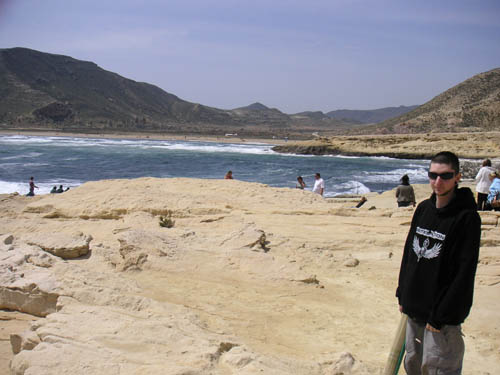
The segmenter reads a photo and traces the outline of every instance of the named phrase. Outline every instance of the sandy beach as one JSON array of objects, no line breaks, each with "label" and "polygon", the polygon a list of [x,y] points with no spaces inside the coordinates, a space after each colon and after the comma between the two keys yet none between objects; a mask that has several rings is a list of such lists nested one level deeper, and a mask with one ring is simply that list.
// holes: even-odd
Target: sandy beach
[{"label": "sandy beach", "polygon": [[[368,201],[359,209],[353,208],[360,197],[325,199],[306,191],[231,180],[165,179],[143,178],[139,179],[90,182],[64,194],[29,197],[8,194],[0,197],[0,229],[2,328],[1,372],[43,374],[289,374],[381,374],[400,316],[394,295],[404,242],[414,208],[397,208],[393,191],[366,194]],[[464,374],[495,374],[500,366],[500,300],[499,212],[483,212],[481,251],[477,274],[474,306],[463,327],[466,344]],[[431,194],[428,185],[415,185],[418,202]],[[159,226],[161,216],[172,224],[171,228]]]}]

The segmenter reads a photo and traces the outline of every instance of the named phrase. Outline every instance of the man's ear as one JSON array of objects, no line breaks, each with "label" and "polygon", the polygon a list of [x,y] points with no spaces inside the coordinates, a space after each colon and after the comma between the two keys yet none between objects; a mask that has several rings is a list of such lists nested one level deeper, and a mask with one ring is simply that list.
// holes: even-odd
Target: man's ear
[{"label": "man's ear", "polygon": [[455,177],[455,185],[459,185],[458,184],[460,181],[462,177],[462,174],[459,172]]}]

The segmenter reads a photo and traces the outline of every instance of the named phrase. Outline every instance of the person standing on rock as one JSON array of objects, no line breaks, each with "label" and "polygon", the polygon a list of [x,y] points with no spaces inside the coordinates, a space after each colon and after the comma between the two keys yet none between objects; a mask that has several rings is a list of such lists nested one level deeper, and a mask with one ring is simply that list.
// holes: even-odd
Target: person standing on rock
[{"label": "person standing on rock", "polygon": [[491,172],[494,172],[494,170],[491,166],[491,159],[485,159],[482,164],[482,166],[478,172],[475,178],[476,183],[477,183],[476,187],[477,197],[477,207],[478,211],[485,210],[486,208],[486,204],[490,186],[491,184],[491,180],[489,176]]},{"label": "person standing on rock", "polygon": [[396,191],[396,195],[398,207],[406,207],[412,205],[415,207],[416,203],[414,191],[413,187],[410,184],[408,175],[404,174],[401,179],[401,184],[397,187]]},{"label": "person standing on rock", "polygon": [[315,176],[315,182],[313,188],[313,192],[323,196],[324,190],[325,184],[324,186],[324,181],[321,177],[320,173],[316,173]]},{"label": "person standing on rock", "polygon": [[432,158],[428,172],[429,182],[434,194],[417,206],[405,244],[396,293],[400,311],[408,315],[406,334],[406,353],[404,365],[408,375],[432,374],[461,374],[464,353],[464,343],[461,330],[461,324],[466,319],[472,306],[475,274],[478,261],[481,231],[481,223],[472,191],[467,188],[458,188],[458,183],[461,177],[459,170],[459,161],[456,155],[450,152],[440,152]]},{"label": "person standing on rock", "polygon": [[34,176],[30,177],[29,188],[29,194],[28,192],[27,196],[33,196],[35,195],[34,190],[36,187],[38,190],[38,186],[35,185],[34,180]]}]

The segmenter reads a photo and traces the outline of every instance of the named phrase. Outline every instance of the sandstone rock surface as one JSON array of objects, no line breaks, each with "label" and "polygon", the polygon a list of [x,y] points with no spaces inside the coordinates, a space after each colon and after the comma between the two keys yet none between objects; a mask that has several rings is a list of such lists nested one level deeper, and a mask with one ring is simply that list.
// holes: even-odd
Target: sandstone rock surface
[{"label": "sandstone rock surface", "polygon": [[12,250],[0,251],[0,308],[18,311],[28,313],[37,316],[45,316],[50,313],[55,311],[56,303],[58,295],[58,286],[57,281],[53,274],[46,268],[51,264],[49,258],[44,254],[40,254],[40,250],[26,245],[17,247]]},{"label": "sandstone rock surface", "polygon": [[37,246],[41,248],[45,251],[64,259],[70,259],[77,258],[88,253],[89,251],[89,244],[93,237],[81,233],[70,235],[58,233],[49,234],[45,233],[37,236],[35,235],[30,236],[26,241],[27,244]]},{"label": "sandstone rock surface", "polygon": [[290,142],[273,148],[276,152],[305,154],[328,155],[375,156],[385,156],[397,158],[418,159],[429,159],[439,150],[448,150],[454,152],[461,158],[482,159],[486,158],[495,159],[495,165],[499,163],[500,153],[500,132],[491,132],[451,133],[442,133],[428,132],[424,134],[392,134],[324,137],[315,140]]},{"label": "sandstone rock surface", "polygon": [[[414,209],[396,207],[394,192],[367,194],[369,205],[352,209],[360,197],[325,199],[306,191],[271,188],[264,185],[239,181],[143,178],[135,180],[89,182],[58,197],[40,196],[30,200],[22,196],[5,196],[0,200],[0,307],[41,317],[0,342],[14,352],[12,362],[0,362],[0,373],[25,374],[200,374],[217,375],[240,374],[354,375],[379,373],[384,366],[400,316],[394,295],[403,245]],[[463,326],[467,348],[463,374],[493,374],[500,366],[500,326],[498,294],[500,290],[500,234],[497,214],[485,213],[473,311]],[[159,225],[159,217],[171,213],[175,227],[165,229]],[[417,201],[429,196],[428,187],[416,185]],[[117,197],[114,186],[122,185],[122,193]],[[357,263],[355,267],[346,267],[345,261]]]}]

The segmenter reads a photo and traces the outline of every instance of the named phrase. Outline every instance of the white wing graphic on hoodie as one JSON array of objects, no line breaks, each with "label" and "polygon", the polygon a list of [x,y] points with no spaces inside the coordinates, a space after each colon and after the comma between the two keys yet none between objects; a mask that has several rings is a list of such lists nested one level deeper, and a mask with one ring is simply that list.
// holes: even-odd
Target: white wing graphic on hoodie
[{"label": "white wing graphic on hoodie", "polygon": [[438,256],[442,247],[442,243],[436,243],[433,247],[429,249],[428,247],[430,242],[428,238],[426,238],[422,246],[420,246],[417,236],[414,236],[413,245],[413,249],[415,253],[417,256],[417,263],[423,256],[423,258],[430,259],[434,258]]}]

